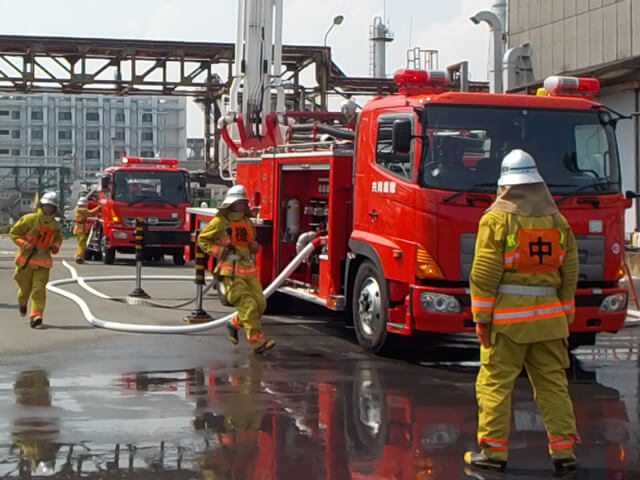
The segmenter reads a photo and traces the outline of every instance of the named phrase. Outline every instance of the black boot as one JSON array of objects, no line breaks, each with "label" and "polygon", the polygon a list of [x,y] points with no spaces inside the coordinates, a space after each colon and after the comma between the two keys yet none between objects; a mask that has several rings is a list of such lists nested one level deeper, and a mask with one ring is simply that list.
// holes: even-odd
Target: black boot
[{"label": "black boot", "polygon": [[43,320],[42,316],[35,316],[30,318],[30,327],[33,329],[35,329],[42,325],[43,321]]},{"label": "black boot", "polygon": [[75,260],[75,263],[78,264],[83,264],[85,263],[83,258],[79,257],[78,256]]},{"label": "black boot", "polygon": [[553,460],[554,474],[555,477],[561,477],[569,475],[575,472],[577,468],[577,461],[575,457],[568,458],[558,459],[554,458]]},{"label": "black boot", "polygon": [[230,323],[227,324],[228,334],[228,339],[234,346],[239,344],[239,338],[238,329],[235,327]]},{"label": "black boot", "polygon": [[466,464],[472,467],[488,470],[500,472],[504,472],[508,463],[505,461],[494,460],[487,457],[484,453],[480,452],[472,452],[470,451],[465,453],[464,460]]},{"label": "black boot", "polygon": [[22,318],[26,317],[27,313],[27,306],[25,305],[19,305],[19,313]]}]

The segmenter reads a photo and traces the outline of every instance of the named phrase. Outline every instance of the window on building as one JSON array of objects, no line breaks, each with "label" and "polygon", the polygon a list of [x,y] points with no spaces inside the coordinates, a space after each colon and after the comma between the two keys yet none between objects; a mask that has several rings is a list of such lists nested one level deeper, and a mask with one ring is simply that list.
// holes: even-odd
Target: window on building
[{"label": "window on building", "polygon": [[125,121],[125,116],[124,112],[116,112],[115,115],[115,122],[122,123],[126,122]]},{"label": "window on building", "polygon": [[21,149],[12,149],[11,151],[11,155],[15,157],[17,157],[21,156]]},{"label": "window on building", "polygon": [[97,112],[87,112],[86,115],[86,121],[93,122],[98,122],[99,120],[99,113]]},{"label": "window on building", "polygon": [[153,117],[154,116],[150,113],[143,113],[142,116],[142,123],[152,123]]},{"label": "window on building", "polygon": [[91,140],[95,141],[100,139],[100,131],[98,130],[88,130],[86,133],[86,140]]},{"label": "window on building", "polygon": [[125,130],[123,129],[116,129],[115,132],[115,140],[118,141],[124,141],[125,139]]},{"label": "window on building", "polygon": [[72,150],[70,149],[60,149],[57,151],[57,155],[60,157],[65,157],[72,156]]},{"label": "window on building", "polygon": [[72,138],[72,131],[70,130],[59,130],[58,133],[58,139],[61,140],[71,140]]},{"label": "window on building", "polygon": [[0,110],[0,116],[9,116],[9,111],[7,110]]},{"label": "window on building", "polygon": [[10,132],[8,131],[10,130],[0,129],[0,136],[8,136]]},{"label": "window on building", "polygon": [[149,131],[146,131],[142,132],[142,141],[153,141],[153,132]]},{"label": "window on building", "polygon": [[45,153],[43,149],[30,149],[29,154],[34,157],[44,157]]},{"label": "window on building", "polygon": [[412,160],[413,156],[411,153],[401,153],[394,151],[392,140],[393,125],[396,120],[412,119],[412,115],[404,115],[392,114],[390,115],[381,115],[378,120],[378,129],[376,153],[376,162],[378,166],[394,175],[408,180],[412,180],[413,170],[413,164]]},{"label": "window on building", "polygon": [[40,109],[33,109],[31,113],[31,119],[34,120],[39,121],[43,120],[43,111]]},{"label": "window on building", "polygon": [[154,158],[155,156],[155,155],[154,151],[150,150],[142,150],[140,155],[144,158]]},{"label": "window on building", "polygon": [[11,133],[11,138],[14,139],[20,139],[21,137],[21,131],[19,130],[13,130]]},{"label": "window on building", "polygon": [[32,129],[31,136],[32,139],[35,140],[42,140],[43,138],[43,129]]},{"label": "window on building", "polygon": [[21,113],[19,110],[15,110],[11,112],[11,118],[14,120],[19,120],[21,117]]},{"label": "window on building", "polygon": [[8,149],[0,149],[0,156],[9,156],[10,154],[10,150]]},{"label": "window on building", "polygon": [[70,111],[59,111],[58,116],[59,121],[71,121],[72,119],[72,112]]},{"label": "window on building", "polygon": [[100,159],[100,150],[98,149],[86,149],[85,152],[85,158],[88,159]]},{"label": "window on building", "polygon": [[126,151],[124,150],[114,150],[114,159],[118,160],[120,159],[126,155]]}]

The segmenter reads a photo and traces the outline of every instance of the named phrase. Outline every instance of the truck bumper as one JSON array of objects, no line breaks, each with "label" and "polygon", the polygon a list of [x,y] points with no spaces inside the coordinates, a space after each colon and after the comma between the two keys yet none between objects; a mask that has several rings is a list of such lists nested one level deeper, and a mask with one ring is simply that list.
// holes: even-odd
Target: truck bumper
[{"label": "truck bumper", "polygon": [[[190,244],[190,232],[186,231],[174,231],[150,230],[145,232],[145,238],[144,242],[145,248],[151,248],[160,249],[164,248],[169,249],[183,248]],[[133,230],[120,229],[116,229],[111,233],[110,246],[120,249],[130,249],[135,247],[135,243]]]},{"label": "truck bumper", "polygon": [[[416,331],[446,333],[473,332],[475,328],[472,318],[468,290],[461,288],[443,288],[419,286],[412,286],[408,299],[404,306],[389,310],[390,321],[388,331],[408,335]],[[622,293],[627,294],[627,290],[623,288],[612,288],[608,289],[579,289],[576,293],[576,314],[574,323],[570,327],[571,332],[596,332],[605,331],[614,332],[623,328],[626,316],[626,308],[620,312],[604,313],[600,311],[600,305],[607,296]],[[422,293],[434,293],[450,295],[456,297],[462,306],[462,313],[443,313],[429,312],[424,309],[420,300]]]}]

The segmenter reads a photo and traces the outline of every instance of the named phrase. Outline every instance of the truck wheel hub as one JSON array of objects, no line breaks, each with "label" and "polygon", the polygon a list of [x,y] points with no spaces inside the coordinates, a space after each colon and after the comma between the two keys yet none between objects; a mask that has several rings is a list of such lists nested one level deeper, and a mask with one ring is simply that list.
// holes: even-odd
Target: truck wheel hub
[{"label": "truck wheel hub", "polygon": [[363,283],[358,301],[358,309],[359,317],[363,332],[368,336],[373,336],[377,330],[381,317],[381,298],[379,284],[374,278],[369,278]]}]

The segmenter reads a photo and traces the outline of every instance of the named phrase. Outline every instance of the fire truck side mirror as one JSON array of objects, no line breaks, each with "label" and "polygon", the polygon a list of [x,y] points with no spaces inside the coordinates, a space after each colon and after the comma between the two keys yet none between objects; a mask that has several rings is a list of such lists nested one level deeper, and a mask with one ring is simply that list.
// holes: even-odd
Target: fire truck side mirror
[{"label": "fire truck side mirror", "polygon": [[633,200],[639,198],[640,198],[640,194],[630,190],[629,190],[625,192],[625,197],[628,199]]},{"label": "fire truck side mirror", "polygon": [[394,121],[392,133],[392,145],[394,153],[399,154],[408,154],[411,150],[411,143],[413,136],[413,125],[410,119],[399,119]]}]

